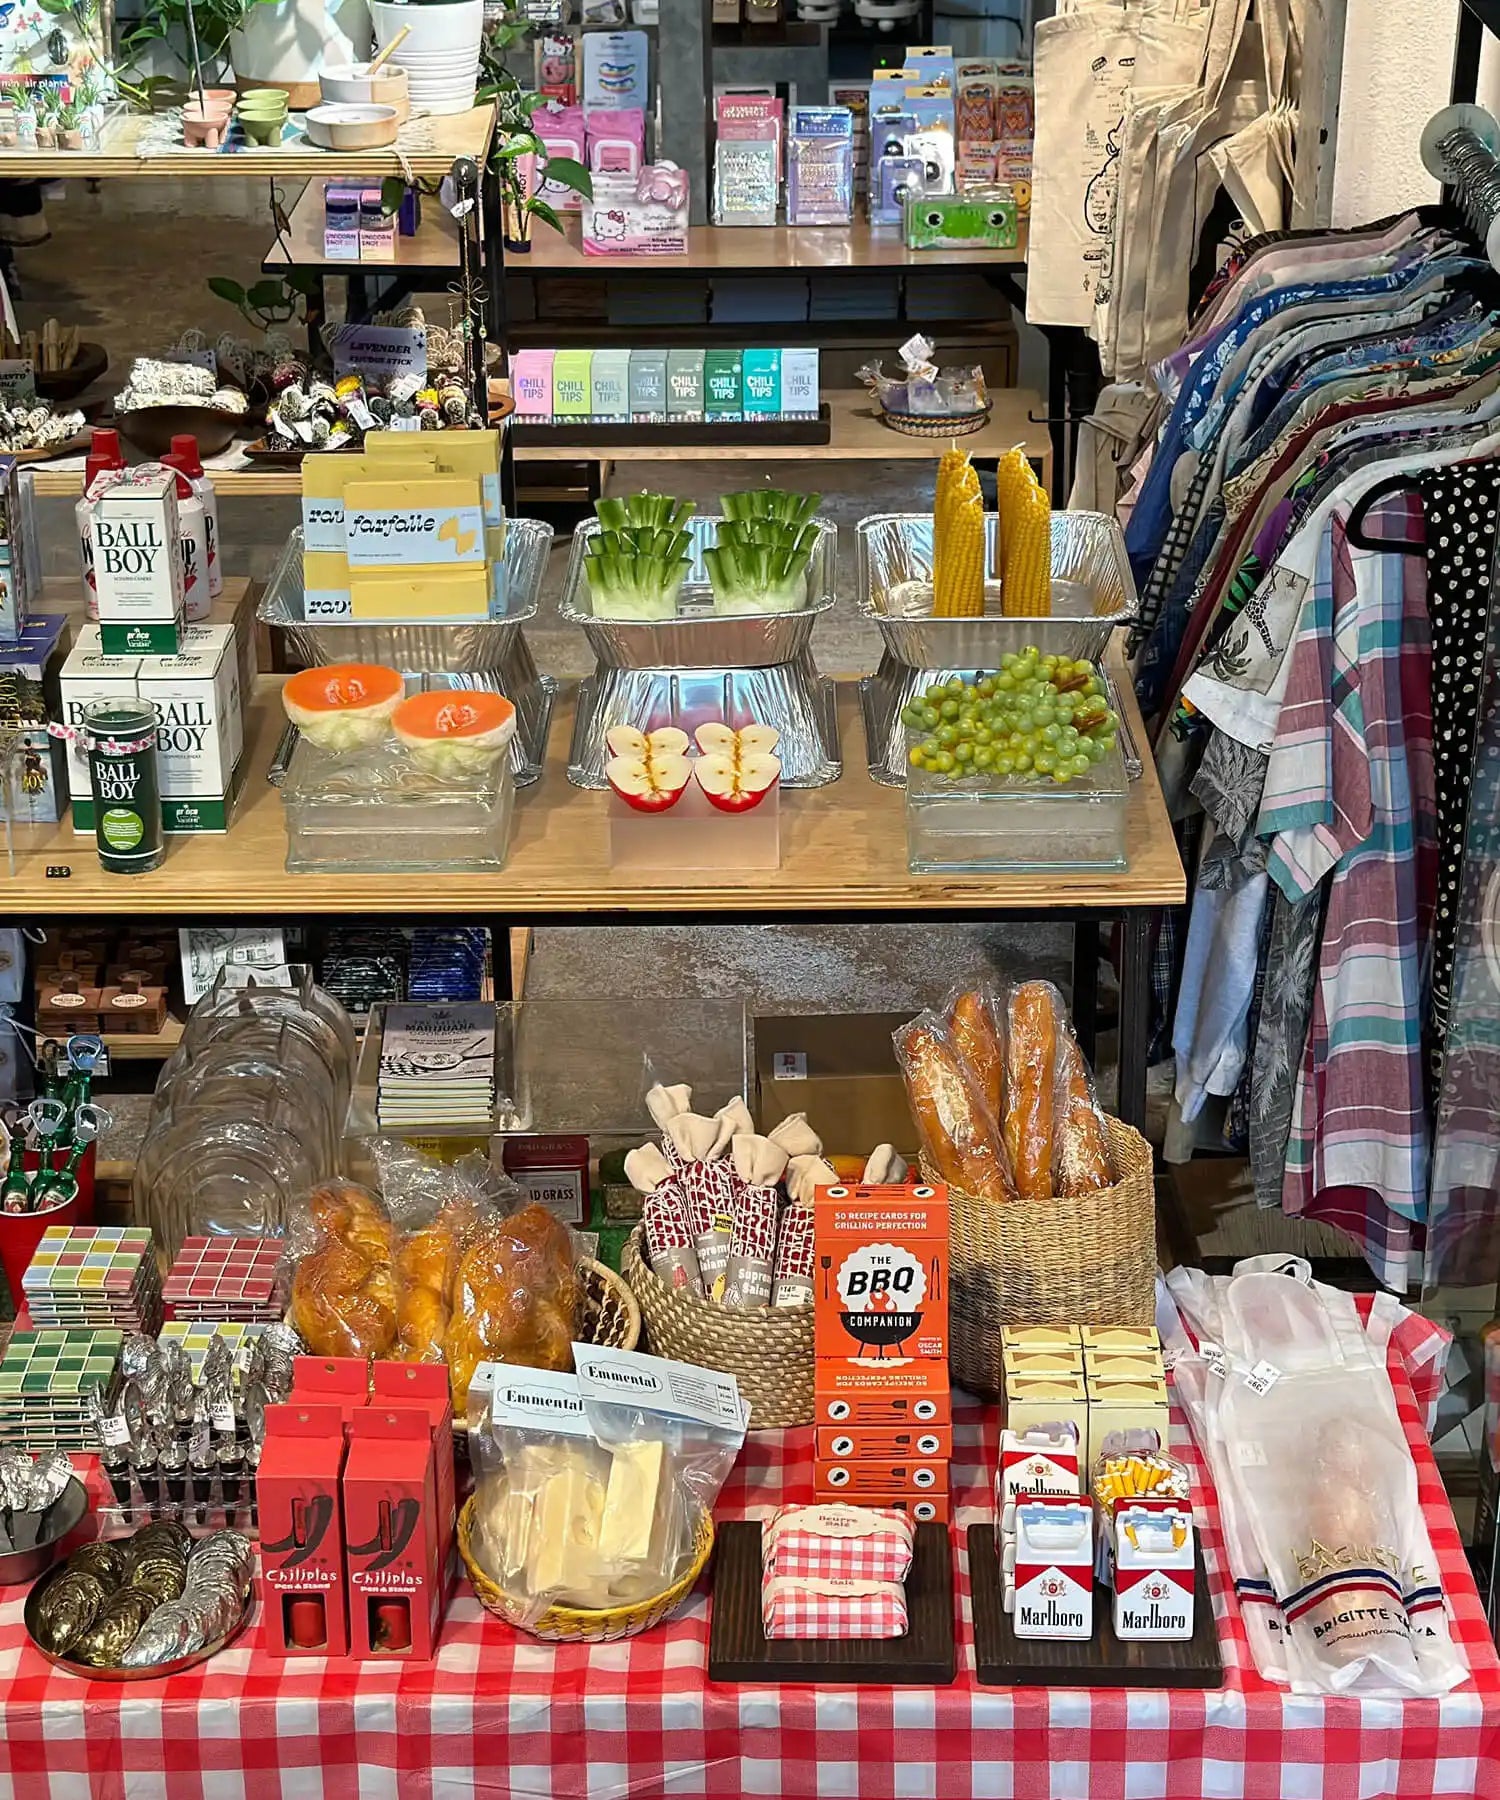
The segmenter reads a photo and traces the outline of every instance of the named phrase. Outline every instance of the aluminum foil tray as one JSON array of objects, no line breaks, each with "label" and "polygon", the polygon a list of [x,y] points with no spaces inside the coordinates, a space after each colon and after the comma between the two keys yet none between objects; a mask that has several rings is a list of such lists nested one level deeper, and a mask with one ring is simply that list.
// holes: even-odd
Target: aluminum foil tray
[{"label": "aluminum foil tray", "polygon": [[818,675],[809,653],[789,663],[767,668],[697,670],[600,668],[581,684],[569,759],[569,779],[576,787],[605,788],[606,734],[614,725],[630,724],[645,731],[672,721],[691,732],[699,723],[723,719],[736,725],[755,721],[773,727],[781,736],[776,752],[782,763],[782,786],[811,789],[837,780],[842,771],[834,682]]},{"label": "aluminum foil tray", "polygon": [[[1001,584],[986,582],[986,615],[978,618],[938,619],[931,617],[933,517],[925,514],[886,514],[869,516],[856,526],[858,606],[880,631],[888,655],[907,667],[932,671],[993,669],[1004,655],[1034,644],[1044,653],[1100,660],[1113,631],[1136,617],[1137,597],[1120,527],[1110,516],[1085,512],[1054,512],[1051,517],[1052,616],[1007,618],[1000,615]],[[986,516],[986,568],[992,564],[998,519]]]},{"label": "aluminum foil tray", "polygon": [[540,589],[553,537],[552,528],[540,521],[514,517],[506,521],[506,588],[508,611],[504,619],[463,624],[335,621],[307,622],[303,618],[302,531],[299,526],[291,534],[257,608],[258,620],[285,634],[291,653],[309,666],[346,661],[373,662],[410,672],[480,672],[501,667],[521,625],[537,615]]},{"label": "aluminum foil tray", "polygon": [[[562,619],[583,630],[601,668],[647,670],[670,669],[730,670],[767,668],[791,662],[808,648],[817,618],[832,609],[836,596],[836,525],[815,519],[820,534],[808,571],[808,606],[797,612],[750,615],[702,615],[650,622],[595,619],[583,564],[588,542],[601,528],[595,519],[575,528],[559,613]],[[716,541],[718,517],[693,517],[684,528],[690,532],[692,563],[681,597],[688,609],[711,604],[711,589],[702,560],[703,551]]]}]

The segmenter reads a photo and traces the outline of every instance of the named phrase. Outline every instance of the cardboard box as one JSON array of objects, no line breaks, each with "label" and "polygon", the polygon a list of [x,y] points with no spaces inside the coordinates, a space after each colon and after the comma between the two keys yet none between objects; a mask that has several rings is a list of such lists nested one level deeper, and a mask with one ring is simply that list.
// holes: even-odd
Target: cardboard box
[{"label": "cardboard box", "polygon": [[260,1526],[261,1590],[265,1648],[274,1656],[343,1657],[349,1649],[341,1479],[345,1457],[345,1435],[339,1407],[289,1402],[266,1407],[266,1432],[255,1482]]},{"label": "cardboard box", "polygon": [[1116,1636],[1123,1641],[1177,1641],[1192,1638],[1194,1626],[1195,1563],[1193,1518],[1190,1503],[1145,1497],[1116,1505],[1112,1519],[1113,1621]]},{"label": "cardboard box", "polygon": [[1087,1640],[1093,1635],[1093,1587],[1094,1575],[1093,1512],[1089,1503],[1080,1499],[1036,1496],[1016,1504],[1013,1581],[1014,1593],[1014,1631],[1017,1638]]},{"label": "cardboard box", "polygon": [[867,1155],[878,1143],[889,1142],[915,1166],[919,1142],[892,1044],[892,1033],[908,1020],[904,1014],[854,1014],[795,1017],[759,1017],[755,1020],[756,1116],[763,1133],[793,1112],[804,1112],[830,1154]]},{"label": "cardboard box", "polygon": [[1007,1374],[1038,1376],[1067,1375],[1083,1376],[1085,1372],[1084,1352],[1078,1346],[1052,1350],[1035,1348],[1013,1349],[1002,1345],[1002,1369]]},{"label": "cardboard box", "polygon": [[369,1368],[363,1358],[321,1358],[313,1356],[298,1356],[293,1359],[293,1378],[290,1401],[335,1408],[346,1431],[355,1413],[364,1410],[369,1403],[370,1385]]},{"label": "cardboard box", "polygon": [[850,1458],[900,1460],[911,1459],[948,1461],[952,1455],[952,1431],[950,1426],[897,1427],[844,1426],[818,1428],[815,1435],[815,1455],[820,1460],[842,1461]]},{"label": "cardboard box", "polygon": [[1156,1432],[1159,1445],[1165,1448],[1169,1442],[1170,1412],[1168,1392],[1164,1382],[1156,1380],[1136,1381],[1102,1380],[1091,1377],[1086,1381],[1089,1418],[1089,1440],[1093,1456],[1099,1453],[1109,1433],[1142,1428]]},{"label": "cardboard box", "polygon": [[354,1415],[342,1480],[349,1590],[350,1654],[359,1657],[429,1660],[435,1651],[447,1599],[448,1540],[443,1533],[432,1423],[425,1408],[376,1405]]},{"label": "cardboard box", "polygon": [[[951,1519],[951,1499],[946,1492],[928,1494],[899,1493],[860,1495],[856,1503],[866,1508],[891,1510],[903,1513],[917,1523],[949,1523]],[[819,1490],[816,1497],[821,1500],[848,1500],[848,1494]]]},{"label": "cardboard box", "polygon": [[870,1459],[819,1460],[815,1461],[815,1489],[821,1496],[833,1496],[868,1505],[866,1496],[872,1494],[946,1494],[948,1490],[948,1462],[944,1460]]},{"label": "cardboard box", "polygon": [[158,736],[158,781],[162,800],[163,830],[169,834],[227,831],[236,771],[244,745],[238,651],[233,625],[186,626],[177,655],[143,658],[137,674],[137,696],[156,703],[162,717]]},{"label": "cardboard box", "polygon": [[1154,1326],[1114,1326],[1084,1325],[1081,1331],[1083,1345],[1086,1349],[1124,1351],[1160,1350],[1159,1336]]},{"label": "cardboard box", "polygon": [[7,796],[0,790],[0,808],[8,802],[12,816],[18,823],[57,823],[68,800],[68,756],[63,741],[49,735],[47,725],[62,718],[61,675],[69,640],[68,618],[61,614],[33,614],[21,629],[16,643],[0,644],[0,730],[17,730],[24,776]]},{"label": "cardboard box", "polygon": [[1082,1465],[1077,1441],[1068,1433],[1034,1427],[1024,1430],[1007,1429],[1002,1432],[997,1487],[997,1504],[1001,1507],[1022,1495],[1040,1494],[1073,1497],[1082,1494],[1086,1470]]},{"label": "cardboard box", "polygon": [[1082,1340],[1080,1326],[1001,1326],[1002,1353],[1012,1350],[1046,1350],[1081,1346]]},{"label": "cardboard box", "polygon": [[590,1196],[590,1147],[587,1135],[532,1135],[506,1136],[501,1154],[505,1173],[565,1224],[582,1227],[587,1221]]},{"label": "cardboard box", "polygon": [[1090,1456],[1090,1405],[1084,1379],[1077,1376],[1044,1377],[1011,1376],[1006,1378],[1003,1402],[1003,1424],[1008,1431],[1023,1432],[1057,1422],[1071,1423],[1077,1430],[1081,1467],[1088,1468]]},{"label": "cardboard box", "polygon": [[1128,1352],[1085,1350],[1083,1371],[1087,1377],[1108,1380],[1132,1380],[1165,1381],[1165,1369],[1160,1351]]},{"label": "cardboard box", "polygon": [[[136,698],[141,657],[107,655],[103,650],[98,625],[86,625],[80,630],[61,672],[60,689],[63,723],[78,731],[86,708],[96,701],[125,702]],[[67,780],[72,799],[72,826],[74,833],[92,836],[95,828],[93,799],[87,755],[82,740],[70,740],[67,749]]]},{"label": "cardboard box", "polygon": [[431,1433],[436,1476],[438,1520],[444,1546],[445,1570],[456,1530],[456,1498],[451,1383],[445,1363],[405,1363],[377,1361],[372,1366],[371,1407],[385,1403],[426,1411]]},{"label": "cardboard box", "polygon": [[951,1425],[951,1399],[946,1364],[921,1358],[899,1367],[837,1360],[815,1362],[815,1417],[817,1425],[862,1426]]},{"label": "cardboard box", "polygon": [[95,584],[103,651],[109,655],[176,654],[184,620],[185,572],[181,553],[176,474],[172,470],[151,474],[139,470],[131,472],[92,503]]},{"label": "cardboard box", "polygon": [[818,1191],[815,1197],[815,1357],[858,1361],[876,1366],[887,1360],[946,1359],[948,1345],[947,1270],[949,1232],[947,1192],[943,1186],[836,1186]]}]

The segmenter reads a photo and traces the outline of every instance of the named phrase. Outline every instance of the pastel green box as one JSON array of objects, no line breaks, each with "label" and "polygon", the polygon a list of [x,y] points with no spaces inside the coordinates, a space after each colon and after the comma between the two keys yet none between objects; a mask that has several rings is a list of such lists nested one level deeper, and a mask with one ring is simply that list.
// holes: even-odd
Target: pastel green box
[{"label": "pastel green box", "polygon": [[1018,245],[1017,207],[1009,188],[971,191],[963,194],[921,194],[908,192],[904,209],[903,232],[906,247],[913,250],[961,248],[1010,249]]},{"label": "pastel green box", "polygon": [[590,350],[558,350],[553,359],[552,379],[553,387],[552,409],[554,416],[568,418],[589,418],[591,411],[591,375],[594,352]]},{"label": "pastel green box", "polygon": [[626,349],[600,349],[593,353],[590,377],[590,413],[599,422],[624,422],[629,416],[630,407],[629,396],[630,351]]},{"label": "pastel green box", "polygon": [[743,392],[742,353],[738,350],[710,350],[704,354],[704,374],[705,415],[710,419],[741,420],[744,413]]},{"label": "pastel green box", "polygon": [[705,352],[701,349],[675,349],[669,351],[667,357],[667,411],[670,419],[681,421],[698,421],[704,417],[704,384]]}]

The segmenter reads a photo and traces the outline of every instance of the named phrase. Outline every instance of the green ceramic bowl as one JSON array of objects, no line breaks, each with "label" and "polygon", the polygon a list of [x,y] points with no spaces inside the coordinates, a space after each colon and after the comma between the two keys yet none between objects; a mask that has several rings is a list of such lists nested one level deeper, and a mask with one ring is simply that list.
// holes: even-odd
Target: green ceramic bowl
[{"label": "green ceramic bowl", "polygon": [[246,136],[251,142],[271,148],[280,143],[285,123],[285,116],[262,114],[241,114],[238,118]]}]

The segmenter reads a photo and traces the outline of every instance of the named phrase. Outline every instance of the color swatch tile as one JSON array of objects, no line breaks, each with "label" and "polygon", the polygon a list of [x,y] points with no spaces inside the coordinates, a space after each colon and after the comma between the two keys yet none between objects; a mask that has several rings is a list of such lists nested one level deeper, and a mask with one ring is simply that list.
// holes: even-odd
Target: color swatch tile
[{"label": "color swatch tile", "polygon": [[168,1319],[178,1320],[260,1320],[267,1323],[282,1316],[285,1302],[285,1281],[282,1269],[285,1247],[279,1238],[212,1236],[185,1239],[162,1289]]},{"label": "color swatch tile", "polygon": [[159,1335],[159,1342],[173,1341],[181,1345],[188,1358],[194,1384],[201,1383],[203,1362],[215,1335],[225,1342],[238,1375],[242,1375],[253,1342],[266,1328],[267,1321],[179,1321],[167,1321]]},{"label": "color swatch tile", "polygon": [[0,1362],[0,1446],[41,1449],[91,1450],[97,1447],[88,1400],[91,1391],[101,1389],[107,1403],[112,1402],[118,1385],[118,1362],[123,1340],[121,1330],[80,1328],[21,1330],[14,1332]]},{"label": "color swatch tile", "polygon": [[21,1282],[29,1315],[36,1325],[64,1327],[113,1324],[154,1334],[161,1322],[161,1285],[150,1231],[144,1228],[51,1227],[45,1232]]}]

